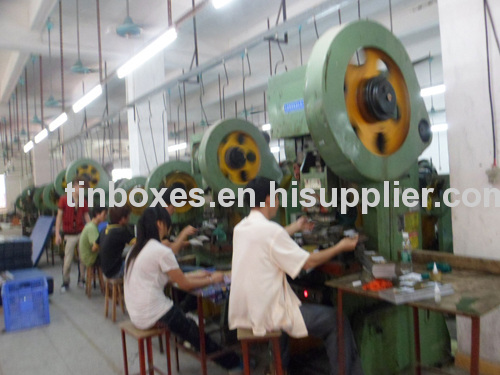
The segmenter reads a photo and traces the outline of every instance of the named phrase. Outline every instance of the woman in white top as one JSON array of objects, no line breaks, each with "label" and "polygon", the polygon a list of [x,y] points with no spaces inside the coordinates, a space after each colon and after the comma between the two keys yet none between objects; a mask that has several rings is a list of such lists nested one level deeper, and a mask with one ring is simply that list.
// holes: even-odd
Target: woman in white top
[{"label": "woman in white top", "polygon": [[[180,269],[172,250],[161,243],[160,239],[168,234],[171,224],[171,217],[163,207],[149,207],[144,212],[137,224],[137,242],[129,253],[126,262],[124,284],[125,302],[132,322],[138,329],[148,329],[160,322],[166,325],[172,332],[188,342],[199,351],[199,328],[192,319],[187,318],[180,308],[172,303],[174,302],[164,294],[165,285],[169,282],[176,283],[181,289],[188,290],[206,286],[213,283],[223,282],[223,274],[219,272],[198,272],[194,275],[185,275]],[[215,359],[217,363],[228,370],[240,366],[240,358],[234,353],[230,353]],[[211,353],[221,348],[206,335],[206,353]]]}]

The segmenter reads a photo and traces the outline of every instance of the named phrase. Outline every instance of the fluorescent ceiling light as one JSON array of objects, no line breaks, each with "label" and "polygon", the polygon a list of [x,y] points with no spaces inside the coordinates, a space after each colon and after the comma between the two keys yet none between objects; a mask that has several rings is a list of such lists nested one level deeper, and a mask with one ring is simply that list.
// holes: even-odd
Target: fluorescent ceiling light
[{"label": "fluorescent ceiling light", "polygon": [[73,104],[72,108],[75,114],[79,112],[102,94],[102,88],[101,84],[99,84],[91,90],[75,103]]},{"label": "fluorescent ceiling light", "polygon": [[421,89],[420,93],[421,97],[426,97],[430,96],[444,93],[446,89],[444,84],[442,84],[440,85],[432,86],[427,88]]},{"label": "fluorescent ceiling light", "polygon": [[34,142],[32,141],[30,141],[24,145],[24,152],[27,153],[32,149],[33,149],[34,145]]},{"label": "fluorescent ceiling light", "polygon": [[213,7],[216,9],[219,9],[223,7],[232,1],[233,0],[212,0]]},{"label": "fluorescent ceiling light", "polygon": [[55,130],[66,122],[68,118],[66,113],[64,111],[63,113],[50,123],[48,127],[51,132]]},{"label": "fluorescent ceiling light", "polygon": [[131,179],[132,177],[132,169],[128,168],[117,168],[112,170],[112,180],[115,182],[121,179]]},{"label": "fluorescent ceiling light", "polygon": [[142,50],[130,59],[117,70],[117,75],[120,79],[126,76],[164,49],[170,44],[177,38],[177,33],[175,28],[170,28]]},{"label": "fluorescent ceiling light", "polygon": [[185,143],[182,143],[174,145],[168,147],[168,152],[173,152],[185,149],[187,148],[187,143],[183,142]]},{"label": "fluorescent ceiling light", "polygon": [[276,147],[271,147],[270,149],[272,153],[279,153],[280,151],[280,147],[278,146],[274,146]]},{"label": "fluorescent ceiling light", "polygon": [[35,134],[34,140],[37,145],[39,143],[47,137],[49,133],[47,129],[45,127],[44,129],[40,131],[36,136]]},{"label": "fluorescent ceiling light", "polygon": [[265,131],[270,131],[271,129],[271,124],[265,124],[263,125],[262,126],[262,130]]},{"label": "fluorescent ceiling light", "polygon": [[446,123],[442,123],[440,124],[436,124],[431,126],[431,131],[434,132],[438,132],[447,131],[448,129],[448,124]]}]

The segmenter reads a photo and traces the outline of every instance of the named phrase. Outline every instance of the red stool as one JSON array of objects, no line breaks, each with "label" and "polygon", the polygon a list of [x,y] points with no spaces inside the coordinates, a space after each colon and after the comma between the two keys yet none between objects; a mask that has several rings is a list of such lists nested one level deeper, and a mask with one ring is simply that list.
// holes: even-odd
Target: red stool
[{"label": "red stool", "polygon": [[161,339],[164,334],[166,338],[166,354],[168,375],[172,374],[171,370],[170,351],[170,331],[164,327],[154,327],[148,330],[141,330],[136,328],[131,321],[127,321],[120,324],[122,342],[124,365],[125,375],[129,374],[128,369],[128,365],[126,345],[126,334],[130,335],[138,341],[140,368],[140,375],[146,375],[146,366],[144,348],[144,341],[146,341],[146,346],[148,362],[148,371],[150,375],[152,375],[156,372],[162,375],[167,375],[154,366],[153,359],[152,342],[152,338],[157,336]]},{"label": "red stool", "polygon": [[271,342],[273,346],[274,358],[274,363],[276,375],[283,375],[282,362],[281,358],[280,343],[281,331],[273,332],[269,332],[262,336],[257,336],[253,335],[253,331],[250,329],[243,329],[237,328],[237,339],[241,342],[243,358],[244,370],[244,375],[250,375],[249,344],[255,342],[260,342],[264,341]]}]

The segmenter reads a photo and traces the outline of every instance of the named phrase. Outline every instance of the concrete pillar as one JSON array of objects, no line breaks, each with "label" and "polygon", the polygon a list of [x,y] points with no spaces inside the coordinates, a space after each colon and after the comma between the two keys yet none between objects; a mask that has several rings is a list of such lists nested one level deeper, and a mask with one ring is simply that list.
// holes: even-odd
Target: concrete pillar
[{"label": "concrete pillar", "polygon": [[[133,176],[148,176],[153,169],[158,165],[168,161],[168,148],[167,114],[162,94],[157,94],[146,101],[138,104],[135,109],[128,109],[128,122],[130,165]],[[164,58],[162,52],[136,70],[135,72],[126,77],[126,81],[127,101],[129,102],[141,96],[160,84],[165,78]]]},{"label": "concrete pillar", "polygon": [[[439,0],[440,29],[442,48],[447,119],[449,124],[448,137],[451,187],[456,188],[462,193],[469,188],[474,188],[482,193],[484,188],[500,187],[498,183],[494,185],[489,183],[486,172],[493,164],[493,141],[488,88],[488,84],[483,0]],[[483,206],[484,199],[478,207],[468,208],[462,203],[452,210],[454,251],[458,255],[462,255],[500,260],[500,232],[497,225],[500,214],[499,208]],[[500,366],[500,309],[489,314],[481,320],[481,360],[490,362],[495,366],[497,373]],[[490,26],[489,38],[494,108],[498,109],[500,105],[500,88],[498,84],[500,77],[500,58]],[[458,325],[459,353],[470,355],[470,320],[465,318],[459,318]],[[493,0],[489,1],[497,31],[500,26],[500,2]]]}]

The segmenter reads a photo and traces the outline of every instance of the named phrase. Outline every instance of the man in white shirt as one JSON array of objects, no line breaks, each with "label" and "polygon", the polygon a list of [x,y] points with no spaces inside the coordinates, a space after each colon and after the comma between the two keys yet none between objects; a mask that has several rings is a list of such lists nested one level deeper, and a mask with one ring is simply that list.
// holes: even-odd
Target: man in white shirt
[{"label": "man in white shirt", "polygon": [[[303,218],[285,228],[270,220],[275,217],[279,208],[278,196],[272,203],[270,194],[272,180],[258,176],[245,187],[255,192],[255,207],[251,207],[251,213],[234,228],[233,240],[232,278],[229,305],[229,329],[243,328],[252,329],[254,334],[261,336],[270,331],[281,330],[293,337],[317,336],[324,341],[330,364],[330,374],[336,375],[338,371],[337,364],[337,313],[334,307],[312,304],[302,304],[292,290],[286,279],[286,274],[295,279],[302,269],[308,270],[321,265],[340,253],[354,250],[358,238],[345,238],[333,247],[311,254],[301,248],[292,240],[291,235],[308,227],[307,219]],[[346,319],[345,330],[346,375],[363,375],[360,361],[350,326]],[[284,335],[282,346],[283,365],[286,369],[289,360],[287,335]]]}]

